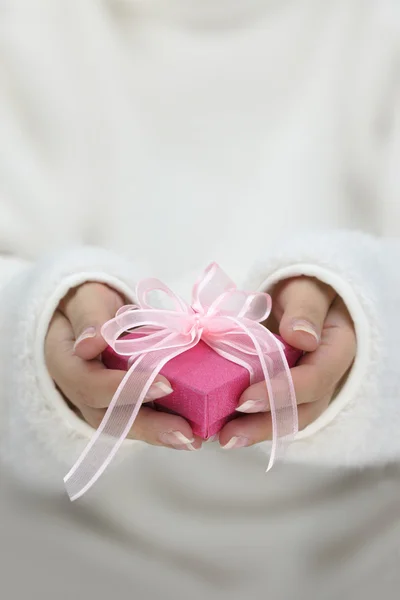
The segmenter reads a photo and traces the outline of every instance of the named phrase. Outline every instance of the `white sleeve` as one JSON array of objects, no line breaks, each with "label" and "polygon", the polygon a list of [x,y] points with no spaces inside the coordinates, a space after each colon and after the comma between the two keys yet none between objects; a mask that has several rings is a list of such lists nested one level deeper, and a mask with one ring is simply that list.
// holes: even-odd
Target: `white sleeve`
[{"label": "white sleeve", "polygon": [[[88,247],[78,247],[44,258],[25,268],[17,269],[0,291],[0,399],[1,423],[0,448],[2,462],[23,482],[44,488],[61,490],[63,477],[80,454],[95,431],[71,411],[58,392],[47,371],[44,358],[44,343],[49,323],[60,301],[70,289],[87,281],[94,281],[106,283],[132,300],[133,277],[131,264],[104,250]],[[135,447],[140,447],[142,443],[126,440],[119,455],[121,459]]]},{"label": "white sleeve", "polygon": [[268,290],[281,280],[300,275],[312,276],[332,286],[344,300],[354,322],[357,338],[357,353],[354,365],[344,386],[327,410],[314,422],[298,434],[287,455],[287,460],[341,466],[363,466],[375,463],[387,463],[400,460],[400,354],[399,350],[400,328],[399,312],[400,300],[400,240],[392,239],[383,240],[357,232],[337,231],[332,233],[310,234],[301,240],[293,241],[271,260],[261,263],[249,285]]}]

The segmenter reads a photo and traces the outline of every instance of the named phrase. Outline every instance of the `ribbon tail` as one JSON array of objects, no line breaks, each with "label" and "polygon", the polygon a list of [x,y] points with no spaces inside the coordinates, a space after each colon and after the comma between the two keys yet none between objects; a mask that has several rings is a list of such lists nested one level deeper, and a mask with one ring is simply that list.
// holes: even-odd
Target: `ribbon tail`
[{"label": "ribbon tail", "polygon": [[71,501],[78,499],[92,487],[112,461],[133,425],[142,404],[155,378],[166,363],[198,343],[198,338],[187,345],[179,348],[168,348],[140,356],[131,367],[120,384],[98,429],[72,468],[64,479],[65,486]]},{"label": "ribbon tail", "polygon": [[[294,437],[298,430],[298,415],[296,397],[289,366],[281,344],[277,338],[267,329],[259,323],[244,324],[243,320],[231,318],[247,334],[253,343],[256,354],[255,358],[259,364],[266,384],[270,409],[272,425],[272,447],[267,472],[271,469],[276,459],[282,440],[288,440]],[[268,355],[264,354],[265,346],[270,348]],[[249,362],[249,356],[245,354],[245,360]]]}]

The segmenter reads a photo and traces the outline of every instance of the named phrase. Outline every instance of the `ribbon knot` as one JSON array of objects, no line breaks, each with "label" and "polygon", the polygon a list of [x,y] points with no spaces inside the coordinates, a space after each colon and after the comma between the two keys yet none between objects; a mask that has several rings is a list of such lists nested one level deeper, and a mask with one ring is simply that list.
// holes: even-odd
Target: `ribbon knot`
[{"label": "ribbon knot", "polygon": [[[75,500],[86,492],[97,480],[114,457],[133,424],[145,397],[155,378],[167,362],[196,345],[202,340],[223,357],[248,369],[251,383],[264,380],[267,388],[272,424],[273,436],[268,470],[273,466],[279,448],[285,446],[298,430],[297,405],[290,371],[281,342],[262,324],[271,312],[271,297],[265,293],[249,293],[239,290],[230,278],[213,262],[194,285],[191,306],[160,281],[155,279],[142,280],[136,287],[137,305],[124,307],[117,312],[116,317],[103,325],[102,334],[107,343],[120,355],[129,356],[129,369],[117,390],[96,433],[64,480],[71,500]],[[173,309],[161,309],[154,306],[148,299],[149,294],[155,291],[161,292],[173,302]],[[123,339],[122,335],[134,329],[140,334],[137,338]]]},{"label": "ribbon knot", "polygon": [[192,328],[194,331],[195,335],[201,337],[203,333],[203,332],[206,328],[206,318],[202,315],[198,314],[200,313],[195,312],[193,315]]}]

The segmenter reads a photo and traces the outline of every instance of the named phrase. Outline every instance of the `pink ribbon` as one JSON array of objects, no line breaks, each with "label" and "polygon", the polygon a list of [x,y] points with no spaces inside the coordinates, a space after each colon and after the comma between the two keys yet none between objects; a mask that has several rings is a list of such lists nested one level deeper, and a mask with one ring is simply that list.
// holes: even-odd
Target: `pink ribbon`
[{"label": "pink ribbon", "polygon": [[[132,364],[116,392],[97,431],[73,467],[64,479],[67,491],[72,501],[83,495],[97,480],[111,462],[130,430],[150,387],[160,371],[167,362],[196,345],[201,339],[220,355],[248,369],[251,383],[265,380],[270,406],[270,416],[272,423],[272,447],[267,472],[272,467],[279,451],[298,432],[298,419],[295,393],[289,367],[280,341],[262,324],[271,312],[271,297],[265,293],[249,293],[239,290],[216,263],[212,263],[206,270],[193,287],[193,299],[191,307],[158,279],[147,279],[139,282],[136,290],[137,306],[124,306],[102,329],[102,334],[107,342],[118,354],[130,357]],[[154,291],[163,292],[173,303],[174,309],[161,309],[154,307],[148,297]],[[124,339],[120,336],[136,328],[145,336],[134,339]]]}]

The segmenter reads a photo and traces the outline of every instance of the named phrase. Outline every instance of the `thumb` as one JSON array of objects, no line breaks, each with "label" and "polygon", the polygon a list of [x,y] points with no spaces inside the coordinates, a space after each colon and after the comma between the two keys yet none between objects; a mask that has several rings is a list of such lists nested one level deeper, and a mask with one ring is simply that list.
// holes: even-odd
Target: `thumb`
[{"label": "thumb", "polygon": [[313,352],[319,345],[324,324],[327,314],[336,294],[332,288],[316,279],[305,277],[297,277],[283,282],[278,287],[275,299],[275,315],[280,323],[279,328],[280,334],[285,341],[291,345],[307,352]]},{"label": "thumb", "polygon": [[117,292],[104,284],[90,282],[72,290],[61,303],[59,309],[68,319],[73,329],[75,340],[74,351],[76,355],[85,360],[90,360],[99,356],[107,348],[107,343],[101,335],[101,328],[104,323],[115,316],[116,312],[124,303],[122,296]]}]

